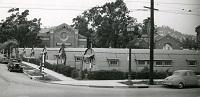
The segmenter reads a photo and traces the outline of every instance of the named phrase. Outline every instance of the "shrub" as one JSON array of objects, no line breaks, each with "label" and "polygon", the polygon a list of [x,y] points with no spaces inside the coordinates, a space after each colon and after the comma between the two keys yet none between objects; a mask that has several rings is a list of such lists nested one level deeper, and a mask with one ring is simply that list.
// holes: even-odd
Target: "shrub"
[{"label": "shrub", "polygon": [[88,79],[99,80],[114,80],[125,79],[125,73],[120,71],[114,70],[109,71],[105,70],[99,70],[101,71],[96,71],[88,72]]},{"label": "shrub", "polygon": [[[123,72],[115,70],[108,71],[104,70],[102,70],[98,71],[84,72],[82,74],[83,79],[86,72],[88,75],[88,79],[95,80],[115,80],[128,79],[128,74],[130,73],[126,72]],[[139,72],[131,72],[131,79],[149,79],[149,72],[146,72],[143,71]],[[154,72],[154,79],[163,79],[167,77],[167,73],[163,71],[157,72],[158,71]]]},{"label": "shrub", "polygon": [[[83,70],[82,73],[82,80],[85,76],[85,74],[88,74],[88,79],[95,80],[115,80],[128,79],[128,72],[124,72],[115,70],[107,70],[91,71]],[[64,75],[68,77],[77,78],[79,77],[79,70],[77,70],[73,67],[62,65],[64,64],[56,64],[58,65],[47,63],[49,62],[45,62],[44,67],[46,68],[54,71]],[[139,72],[131,72],[131,78],[134,79],[149,79],[149,69],[150,68],[146,67],[144,69]],[[163,79],[167,77],[167,76],[172,74],[172,72],[164,71],[155,71],[154,74],[154,79]],[[30,60],[29,58],[29,62],[37,65],[40,65],[40,61],[39,59],[35,59],[31,58]],[[23,60],[28,62],[28,60],[27,58],[23,58]],[[199,72],[196,74],[200,74]]]},{"label": "shrub", "polygon": [[[62,64],[56,64],[58,65],[51,64],[47,62],[45,62],[44,65],[45,68],[49,69],[64,75],[68,77],[71,77],[72,73],[71,75],[72,72],[75,68],[68,66],[66,66]],[[29,62],[37,65],[40,65],[40,61],[41,63],[40,59],[30,58],[31,59],[25,58],[23,58],[23,61]]]},{"label": "shrub", "polygon": [[80,70],[74,69],[73,71],[72,69],[71,76],[72,78],[76,78],[76,80],[79,76],[79,74]]},{"label": "shrub", "polygon": [[68,66],[66,66],[62,64],[56,64],[58,65],[47,63],[49,62],[45,62],[44,67],[45,65],[45,68],[49,69],[64,75],[68,77],[71,77],[72,73],[71,75],[72,72],[75,68]]}]

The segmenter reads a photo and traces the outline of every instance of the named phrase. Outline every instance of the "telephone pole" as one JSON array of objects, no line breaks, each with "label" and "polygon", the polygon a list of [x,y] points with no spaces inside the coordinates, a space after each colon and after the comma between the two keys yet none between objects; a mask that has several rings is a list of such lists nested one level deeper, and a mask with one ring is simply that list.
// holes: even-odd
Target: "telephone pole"
[{"label": "telephone pole", "polygon": [[150,65],[149,80],[149,84],[152,85],[154,84],[153,78],[154,78],[153,70],[154,72],[153,68],[154,60],[154,0],[151,0],[150,15],[150,21],[151,25],[150,30]]}]

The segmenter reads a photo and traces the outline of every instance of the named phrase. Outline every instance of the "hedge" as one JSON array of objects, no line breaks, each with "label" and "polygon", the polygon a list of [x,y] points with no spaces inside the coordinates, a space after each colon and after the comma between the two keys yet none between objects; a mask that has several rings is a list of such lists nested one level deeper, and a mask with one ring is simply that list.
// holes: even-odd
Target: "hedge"
[{"label": "hedge", "polygon": [[[82,79],[86,78],[85,77],[85,74],[89,75],[88,76],[87,78],[91,80],[117,80],[128,79],[128,72],[124,72],[115,70],[107,70],[91,71],[83,70],[82,73]],[[80,72],[81,71],[74,68],[75,67],[66,66],[62,64],[60,64],[56,65],[45,62],[44,67],[59,73],[64,75],[68,77],[77,78],[79,77]],[[132,72],[131,74],[131,78],[134,79],[149,79],[149,69],[147,68],[145,68],[139,72]],[[172,72],[164,71],[155,71],[154,74],[154,79],[163,79],[172,74]],[[38,59],[29,59],[29,62],[38,65],[40,65],[40,60]],[[23,58],[24,61],[28,61],[28,59],[27,58]],[[198,71],[196,74],[200,74]]]},{"label": "hedge", "polygon": [[[84,72],[84,74],[83,75],[87,73],[88,75],[88,79],[95,80],[119,80],[128,79],[128,74],[130,73],[126,72],[123,72],[115,70],[110,70],[108,71],[104,70],[100,70],[98,71]],[[149,72],[144,72],[140,71],[142,72],[131,72],[131,78],[134,79],[149,79]],[[166,72],[154,72],[154,79],[163,79],[167,77],[168,75],[167,76]]]},{"label": "hedge", "polygon": [[[64,75],[68,77],[71,77],[72,73],[71,75],[72,72],[75,68],[68,66],[66,66],[62,64],[56,64],[58,65],[51,64],[47,62],[45,62],[44,65],[45,68],[52,70],[56,72]],[[40,64],[40,60],[39,59],[31,58],[32,59],[23,58],[23,61],[29,62],[35,64],[39,66]]]}]

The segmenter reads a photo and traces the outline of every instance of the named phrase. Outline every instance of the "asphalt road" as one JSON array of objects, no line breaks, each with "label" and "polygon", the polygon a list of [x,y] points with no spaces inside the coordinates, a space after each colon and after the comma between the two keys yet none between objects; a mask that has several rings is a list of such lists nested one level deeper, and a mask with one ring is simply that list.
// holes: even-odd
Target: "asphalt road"
[{"label": "asphalt road", "polygon": [[183,89],[163,88],[97,88],[78,86],[73,86],[61,85],[45,83],[29,79],[25,74],[21,73],[9,72],[5,64],[0,64],[0,97],[200,97],[200,88],[191,88]]}]

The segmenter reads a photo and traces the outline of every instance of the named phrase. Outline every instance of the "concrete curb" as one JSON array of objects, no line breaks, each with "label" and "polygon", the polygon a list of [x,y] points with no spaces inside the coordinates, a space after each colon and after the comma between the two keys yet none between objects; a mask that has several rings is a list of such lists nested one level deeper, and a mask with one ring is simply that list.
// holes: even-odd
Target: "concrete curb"
[{"label": "concrete curb", "polygon": [[[149,88],[149,85],[135,85],[127,86],[129,85],[125,86],[109,86],[103,85],[105,86],[95,85],[79,85],[73,84],[59,83],[54,83],[46,81],[44,82],[47,83],[54,84],[63,85],[76,86],[82,86],[86,87],[99,88]],[[43,82],[43,81],[42,80],[42,82]]]}]

